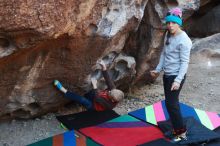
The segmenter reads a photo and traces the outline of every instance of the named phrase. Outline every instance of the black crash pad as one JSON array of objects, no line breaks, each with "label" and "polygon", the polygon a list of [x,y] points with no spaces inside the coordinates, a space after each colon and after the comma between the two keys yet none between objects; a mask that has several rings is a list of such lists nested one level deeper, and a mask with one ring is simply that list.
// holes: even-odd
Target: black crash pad
[{"label": "black crash pad", "polygon": [[[219,138],[217,139],[216,139],[206,143],[195,145],[192,146],[220,146],[220,138]],[[214,130],[217,134],[219,134],[220,136],[220,127],[219,127]]]},{"label": "black crash pad", "polygon": [[72,130],[72,129],[79,130],[81,128],[83,128],[96,125],[102,123],[120,116],[120,115],[116,113],[116,112],[112,110],[101,111],[87,110],[89,111],[84,111],[79,113],[67,115],[57,116],[56,117],[67,129]]},{"label": "black crash pad", "polygon": [[[190,117],[189,118],[185,118],[184,121],[185,124],[187,129],[187,138],[189,138],[185,141],[182,141],[178,144],[196,144],[205,143],[209,143],[213,140],[220,138],[220,135],[217,133],[207,128],[203,125],[194,119],[195,118]],[[161,130],[162,130],[166,137],[171,138],[171,125],[170,121],[165,121],[163,122],[159,122],[158,125]]]},{"label": "black crash pad", "polygon": [[174,144],[164,139],[159,139],[146,143],[145,143],[137,146],[180,146],[176,144]]}]

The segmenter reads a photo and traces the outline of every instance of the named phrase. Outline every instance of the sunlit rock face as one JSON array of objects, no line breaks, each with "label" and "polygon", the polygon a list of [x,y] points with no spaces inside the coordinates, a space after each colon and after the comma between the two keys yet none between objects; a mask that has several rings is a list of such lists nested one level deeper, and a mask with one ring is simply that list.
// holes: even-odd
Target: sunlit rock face
[{"label": "sunlit rock face", "polygon": [[[97,59],[103,59],[109,64],[110,74],[116,82],[124,78],[128,78],[124,82],[116,83],[123,88],[128,85],[122,83],[131,81],[131,76],[135,75],[135,68],[136,62],[134,57],[122,53],[123,47],[130,31],[136,30],[144,14],[144,9],[148,0],[131,0],[127,1],[115,0],[79,0],[39,1],[35,0],[23,1],[9,1],[1,1],[0,10],[1,17],[0,32],[0,89],[1,93],[0,114],[1,119],[5,119],[13,117],[27,118],[39,115],[54,110],[68,102],[52,85],[52,81],[56,79],[60,80],[65,87],[82,95],[86,90],[91,88],[90,77],[100,71],[96,65]],[[99,85],[104,87],[102,76],[98,76]]]},{"label": "sunlit rock face", "polygon": [[148,71],[153,68],[158,62],[160,52],[163,45],[164,29],[163,20],[168,9],[175,6],[178,6],[184,9],[184,19],[188,18],[200,6],[198,0],[185,1],[137,0],[72,0],[44,1],[42,0],[16,1],[10,0],[1,2],[0,7],[0,78],[0,119],[19,118],[28,118],[41,115],[50,111],[54,111],[70,101],[64,99],[63,95],[54,88],[52,84],[53,80],[57,79],[61,81],[65,87],[82,95],[87,90],[91,89],[90,77],[96,77],[100,88],[104,89],[106,86],[100,73],[100,68],[95,62],[101,58],[107,65],[111,76],[115,82],[118,88],[125,90],[138,84],[142,85],[150,81]]}]

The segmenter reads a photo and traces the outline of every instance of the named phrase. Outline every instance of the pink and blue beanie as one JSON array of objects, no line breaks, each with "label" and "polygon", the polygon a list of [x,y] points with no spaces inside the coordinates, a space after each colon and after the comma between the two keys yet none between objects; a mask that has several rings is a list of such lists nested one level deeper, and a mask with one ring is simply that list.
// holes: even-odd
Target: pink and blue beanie
[{"label": "pink and blue beanie", "polygon": [[182,26],[182,22],[183,24],[182,19],[182,10],[179,8],[174,8],[172,9],[168,12],[166,17],[165,18],[166,23],[169,22],[174,22],[181,26]]}]

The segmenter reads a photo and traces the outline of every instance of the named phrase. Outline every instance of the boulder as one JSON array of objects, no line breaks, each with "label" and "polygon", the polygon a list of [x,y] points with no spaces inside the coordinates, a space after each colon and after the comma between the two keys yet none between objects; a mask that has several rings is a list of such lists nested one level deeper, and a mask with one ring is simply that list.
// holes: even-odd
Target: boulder
[{"label": "boulder", "polygon": [[90,77],[96,77],[100,88],[106,88],[101,75],[100,77],[100,68],[96,64],[97,60],[102,59],[108,66],[110,73],[118,88],[125,90],[133,86],[138,84],[142,85],[152,80],[149,76],[149,70],[155,67],[158,62],[163,43],[164,31],[163,20],[169,8],[174,6],[178,6],[184,9],[184,19],[190,16],[193,11],[199,8],[198,0],[183,0],[172,1],[150,0],[101,0],[71,0],[45,1],[41,0],[17,1],[7,0],[9,1],[2,1],[0,5],[0,76],[0,119],[19,118],[29,118],[38,116],[48,112],[55,111],[70,101],[63,98],[63,95],[54,88],[52,84],[54,79],[60,80],[67,89],[82,94],[91,88]]}]

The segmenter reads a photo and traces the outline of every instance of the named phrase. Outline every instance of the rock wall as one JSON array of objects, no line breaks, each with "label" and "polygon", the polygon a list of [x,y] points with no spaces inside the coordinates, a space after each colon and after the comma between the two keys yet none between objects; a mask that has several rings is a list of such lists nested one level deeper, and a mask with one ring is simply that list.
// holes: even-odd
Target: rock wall
[{"label": "rock wall", "polygon": [[[41,115],[50,111],[54,111],[70,101],[64,99],[62,94],[55,89],[52,84],[53,79],[57,79],[61,81],[65,87],[78,93],[82,94],[91,88],[90,78],[95,77],[99,80],[98,85],[101,88],[106,88],[98,66],[96,64],[96,60],[103,59],[108,66],[110,74],[118,88],[125,90],[131,88],[135,85],[141,85],[150,81],[148,71],[153,68],[157,64],[160,52],[163,44],[164,30],[163,20],[168,9],[175,6],[181,7],[184,11],[184,19],[189,18],[193,12],[199,9],[200,5],[200,0],[181,0],[173,1],[167,0],[163,1],[159,0],[128,0],[124,1],[120,0],[73,0],[45,1],[41,0],[17,1],[10,0],[1,2],[0,7],[0,42],[0,119],[19,118],[29,118]],[[203,1],[201,5],[208,3]]]},{"label": "rock wall", "polygon": [[186,26],[186,29],[191,36],[194,37],[200,37],[200,38],[209,36],[220,32],[220,1],[216,0],[214,0],[201,7],[200,8],[198,11],[196,11],[188,21],[188,26]]},{"label": "rock wall", "polygon": [[55,79],[61,80],[65,87],[78,93],[83,94],[85,90],[91,88],[90,77],[95,75],[100,80],[98,84],[104,88],[102,77],[96,74],[100,72],[96,65],[98,59],[104,59],[109,65],[111,76],[113,76],[115,81],[135,75],[135,62],[134,57],[121,53],[129,32],[135,30],[143,17],[145,5],[147,4],[147,0],[135,0],[123,1],[113,0],[109,1],[87,0],[77,0],[41,1],[31,0],[26,2],[18,0],[19,1],[2,1],[0,7],[1,20],[0,29],[0,75],[1,73],[0,88],[1,94],[0,115],[1,119],[14,118],[14,117],[27,118],[37,116],[56,109],[68,102],[52,85],[52,81]]}]

